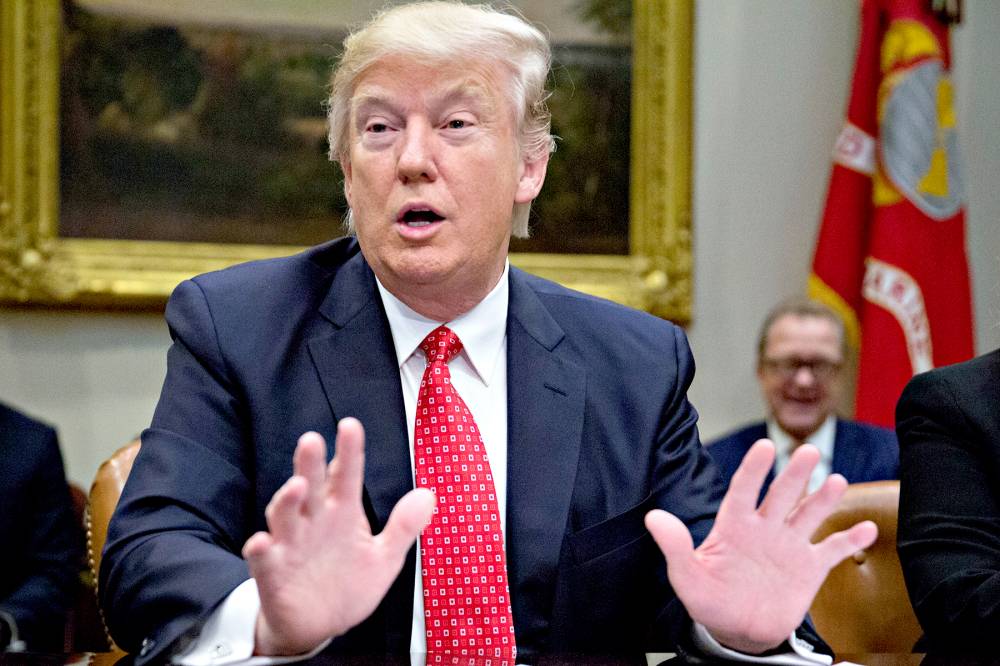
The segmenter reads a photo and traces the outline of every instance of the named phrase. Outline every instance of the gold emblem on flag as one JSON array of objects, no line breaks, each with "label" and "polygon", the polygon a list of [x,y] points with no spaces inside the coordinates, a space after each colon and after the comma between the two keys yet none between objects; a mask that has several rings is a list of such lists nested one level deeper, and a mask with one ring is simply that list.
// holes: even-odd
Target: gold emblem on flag
[{"label": "gold emblem on flag", "polygon": [[931,219],[943,220],[954,216],[963,206],[964,192],[958,160],[958,144],[951,82],[943,61],[941,48],[934,34],[923,24],[908,19],[892,22],[883,41],[881,53],[882,80],[879,91],[878,109],[879,129],[879,165],[874,176],[873,199],[877,206],[895,205],[905,197]]}]

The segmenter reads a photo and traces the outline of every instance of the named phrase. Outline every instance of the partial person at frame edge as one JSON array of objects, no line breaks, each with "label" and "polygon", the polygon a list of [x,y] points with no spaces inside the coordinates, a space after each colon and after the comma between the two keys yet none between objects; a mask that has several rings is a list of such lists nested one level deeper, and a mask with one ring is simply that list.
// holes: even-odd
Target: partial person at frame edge
[{"label": "partial person at frame edge", "polygon": [[[766,315],[758,336],[756,375],[767,410],[766,419],[743,427],[707,444],[708,449],[728,481],[753,443],[765,437],[774,441],[776,448],[775,472],[780,472],[795,449],[807,442],[819,448],[821,457],[811,476],[809,487],[815,490],[830,473],[840,474],[850,483],[897,479],[899,469],[899,452],[895,434],[888,429],[840,417],[836,411],[844,389],[844,365],[848,356],[848,344],[843,322],[835,312],[823,304],[805,297],[798,297],[781,302]],[[771,473],[765,482],[761,498],[774,477]]]},{"label": "partial person at frame edge", "polygon": [[0,403],[0,544],[0,642],[0,650],[58,652],[63,650],[66,615],[75,591],[82,560],[82,526],[76,521],[55,429]]},{"label": "partial person at frame edge", "polygon": [[[541,188],[553,143],[544,99],[551,51],[543,34],[516,16],[459,3],[433,2],[391,8],[347,39],[329,104],[331,154],[342,166],[353,238],[335,240],[289,258],[247,264],[182,282],[171,297],[166,315],[173,339],[162,395],[110,527],[100,575],[102,602],[114,637],[142,663],[168,657],[199,664],[262,655],[303,655],[315,650],[375,654],[442,651],[455,655],[530,659],[540,654],[669,651],[679,647],[720,656],[781,650],[808,661],[825,659],[794,634],[829,568],[875,539],[875,525],[865,522],[815,545],[808,538],[841,497],[846,481],[834,474],[815,494],[801,496],[818,453],[801,446],[757,510],[757,495],[774,457],[770,442],[751,448],[724,499],[718,473],[698,440],[695,411],[685,397],[695,369],[683,331],[655,317],[561,287],[507,265],[510,235],[526,235],[529,207]],[[477,632],[496,626],[441,624],[436,580],[465,565],[460,554],[432,567],[444,518],[419,470],[438,454],[420,426],[430,374],[446,374],[482,436],[467,440],[490,482],[475,481],[495,505],[470,520],[497,520],[504,558],[483,590],[461,590],[472,609],[459,619],[500,616],[502,647],[482,653]],[[438,485],[438,503],[453,490]]]},{"label": "partial person at frame edge", "polygon": [[895,411],[901,451],[901,486],[897,545],[909,595],[924,633],[917,649],[934,653],[975,653],[996,655],[1000,647],[1000,349],[971,360],[915,376],[906,387]]}]

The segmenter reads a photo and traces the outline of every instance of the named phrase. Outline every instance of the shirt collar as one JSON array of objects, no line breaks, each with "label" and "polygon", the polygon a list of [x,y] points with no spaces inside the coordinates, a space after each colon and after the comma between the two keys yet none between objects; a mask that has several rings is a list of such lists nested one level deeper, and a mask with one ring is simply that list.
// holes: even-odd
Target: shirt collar
[{"label": "shirt collar", "polygon": [[[820,452],[822,461],[831,461],[832,459],[836,429],[836,419],[835,415],[829,415],[817,430],[807,438],[807,442],[815,446]],[[790,456],[793,438],[779,426],[773,418],[768,418],[767,423],[767,437],[774,442],[777,456],[786,459]]]},{"label": "shirt collar", "polygon": [[509,296],[509,262],[505,262],[504,270],[496,286],[473,308],[450,322],[442,322],[431,320],[416,312],[387,290],[376,276],[376,281],[388,320],[399,367],[415,354],[423,356],[419,346],[429,333],[442,324],[446,324],[463,343],[463,354],[483,382],[488,386],[494,373],[506,335],[506,325]]}]

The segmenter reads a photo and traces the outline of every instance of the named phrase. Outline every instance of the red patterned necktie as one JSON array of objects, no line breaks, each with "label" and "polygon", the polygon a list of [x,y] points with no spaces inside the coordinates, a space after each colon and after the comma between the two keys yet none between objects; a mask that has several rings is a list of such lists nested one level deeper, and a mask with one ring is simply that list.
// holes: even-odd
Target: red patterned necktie
[{"label": "red patterned necktie", "polygon": [[422,574],[428,662],[443,662],[443,656],[498,658],[498,664],[513,663],[516,650],[500,518],[494,485],[483,441],[468,408],[451,383],[448,362],[460,353],[463,344],[452,331],[442,325],[429,334],[420,345],[428,359],[417,400],[414,439],[416,485],[434,490],[438,502],[431,522],[421,534]]}]

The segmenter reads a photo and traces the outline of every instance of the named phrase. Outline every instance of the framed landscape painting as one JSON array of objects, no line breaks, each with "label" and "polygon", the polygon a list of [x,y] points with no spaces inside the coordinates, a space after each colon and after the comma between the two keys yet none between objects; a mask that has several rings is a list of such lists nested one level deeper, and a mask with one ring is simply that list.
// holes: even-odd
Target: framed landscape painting
[{"label": "framed landscape painting", "polygon": [[[266,0],[225,0],[209,4],[179,0],[168,7],[132,0],[14,0],[0,4],[0,298],[5,302],[52,306],[160,307],[180,279],[245,260],[284,255],[343,234],[344,201],[339,167],[328,160],[323,98],[344,34],[382,3],[339,3]],[[513,243],[511,263],[564,284],[684,322],[690,317],[690,92],[691,0],[521,0],[517,9],[550,33],[554,60],[549,104],[558,141],[544,189],[532,209],[531,238]]]}]

